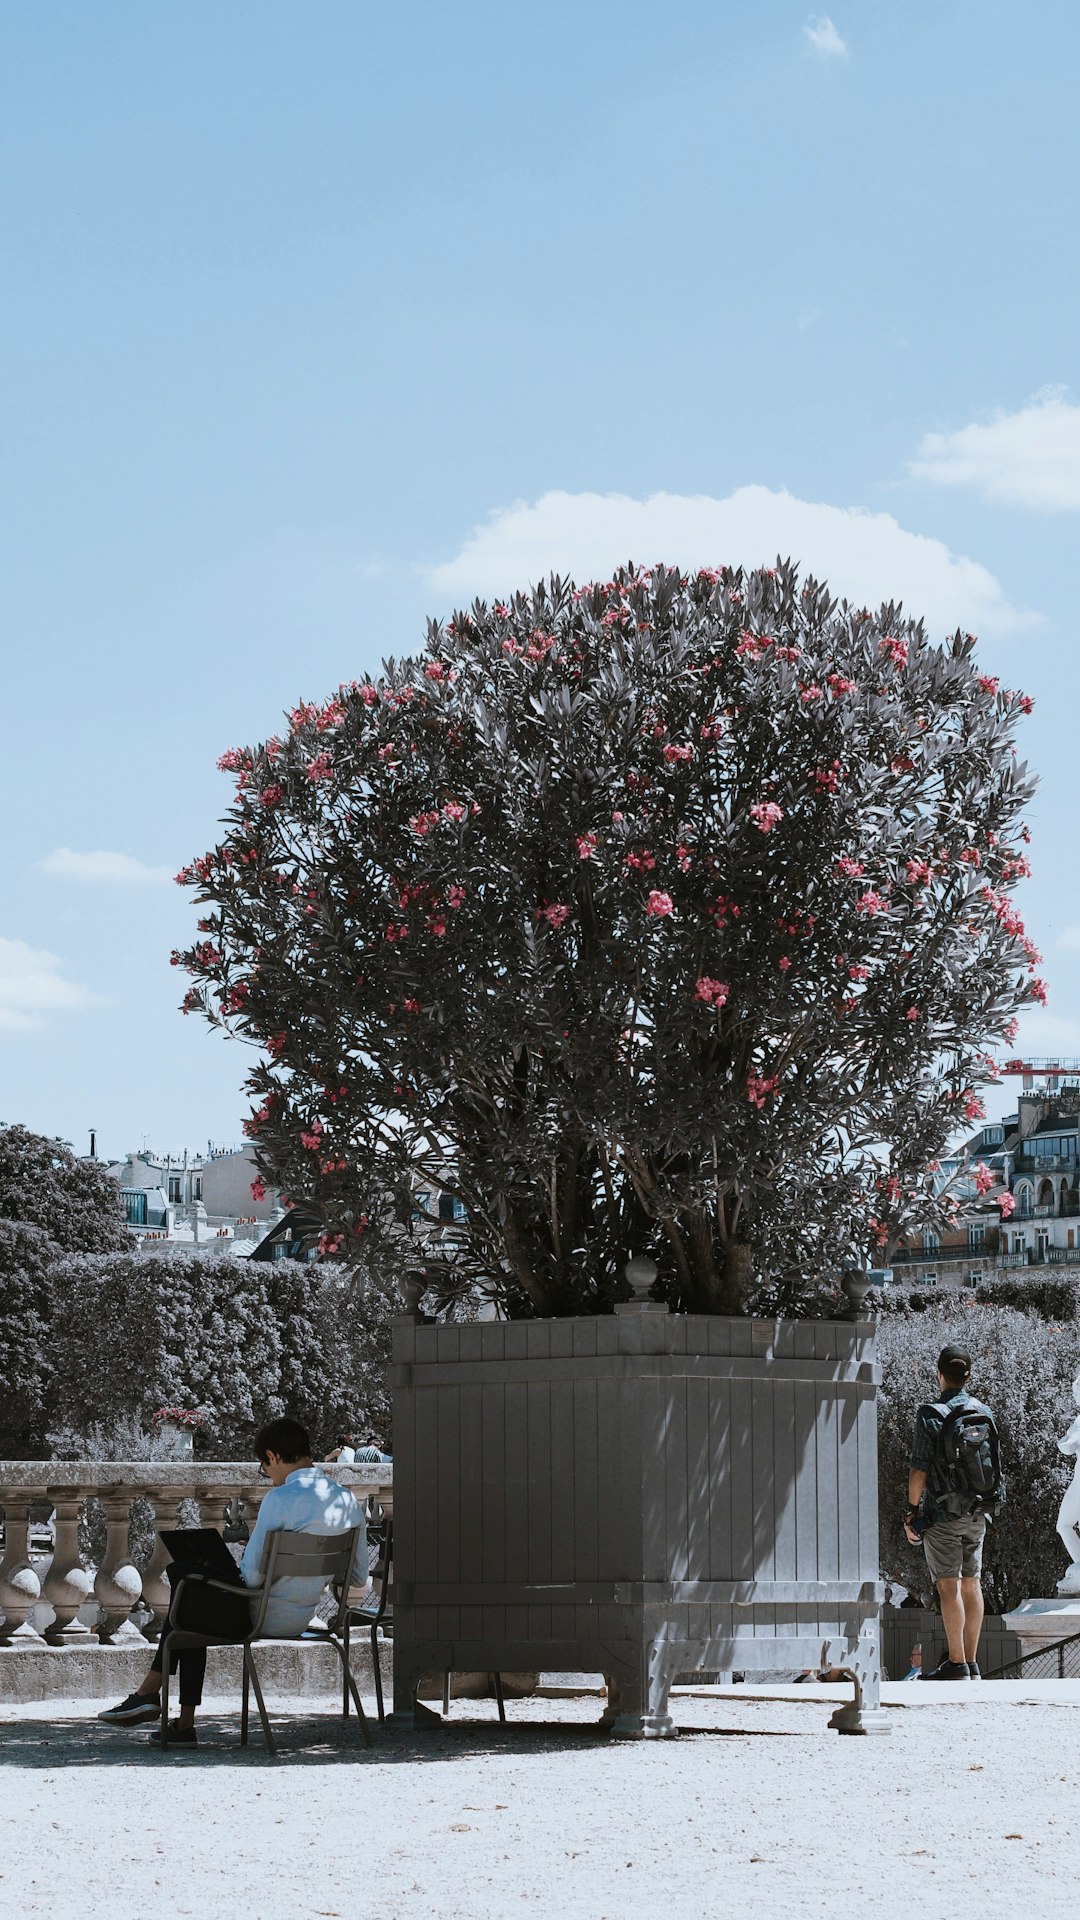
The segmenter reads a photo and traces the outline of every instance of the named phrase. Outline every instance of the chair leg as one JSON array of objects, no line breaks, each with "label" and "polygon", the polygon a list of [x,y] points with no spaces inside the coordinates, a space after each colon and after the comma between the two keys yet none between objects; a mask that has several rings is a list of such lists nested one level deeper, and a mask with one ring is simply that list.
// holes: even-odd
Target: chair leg
[{"label": "chair leg", "polygon": [[265,1740],[270,1753],[277,1754],[277,1749],[267,1713],[255,1661],[249,1644],[245,1644],[244,1652],[245,1662],[250,1671],[251,1683],[254,1691]]},{"label": "chair leg", "polygon": [[167,1747],[168,1741],[169,1700],[170,1686],[170,1657],[167,1650],[162,1663],[161,1709],[160,1720],[160,1743],[163,1750]]},{"label": "chair leg", "polygon": [[444,1674],[443,1681],[443,1693],[442,1708],[444,1716],[448,1715],[450,1706],[451,1688],[451,1673],[448,1669]]},{"label": "chair leg", "polygon": [[249,1703],[250,1687],[247,1657],[247,1648],[243,1650],[242,1669],[242,1699],[241,1722],[241,1746],[247,1746],[249,1739]]},{"label": "chair leg", "polygon": [[506,1718],[503,1691],[500,1673],[496,1672],[492,1675],[498,1711],[499,1721],[505,1723]]},{"label": "chair leg", "polygon": [[361,1726],[365,1744],[369,1748],[373,1745],[365,1711],[348,1661],[346,1648],[331,1634],[331,1642],[335,1647],[342,1662],[343,1672],[343,1686],[346,1692],[351,1692],[352,1697]]},{"label": "chair leg", "polygon": [[349,1713],[349,1661],[350,1639],[348,1618],[346,1618],[344,1629],[344,1642],[342,1692],[342,1717],[347,1720]]},{"label": "chair leg", "polygon": [[385,1715],[378,1636],[378,1627],[374,1625],[370,1628],[372,1661],[378,1716],[380,1723],[385,1722]]}]

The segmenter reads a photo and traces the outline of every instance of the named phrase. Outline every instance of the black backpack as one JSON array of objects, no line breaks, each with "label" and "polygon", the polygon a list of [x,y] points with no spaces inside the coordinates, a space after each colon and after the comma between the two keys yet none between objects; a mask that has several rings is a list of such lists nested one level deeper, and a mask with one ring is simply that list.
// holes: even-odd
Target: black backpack
[{"label": "black backpack", "polygon": [[937,1503],[951,1515],[960,1515],[978,1510],[992,1516],[1004,1498],[1004,1482],[1001,1470],[999,1438],[993,1414],[978,1402],[956,1405],[934,1402],[934,1410],[942,1416],[942,1424],[936,1439],[934,1464],[930,1476],[931,1490]]}]

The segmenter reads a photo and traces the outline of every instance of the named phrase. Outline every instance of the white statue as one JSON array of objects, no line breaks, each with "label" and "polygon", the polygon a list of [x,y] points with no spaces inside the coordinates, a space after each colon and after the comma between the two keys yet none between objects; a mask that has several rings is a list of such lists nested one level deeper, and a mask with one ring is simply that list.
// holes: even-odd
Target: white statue
[{"label": "white statue", "polygon": [[[1070,1556],[1071,1565],[1058,1585],[1058,1593],[1064,1596],[1080,1594],[1080,1412],[1069,1431],[1057,1444],[1064,1454],[1076,1456],[1076,1466],[1072,1480],[1063,1497],[1057,1519],[1057,1531]],[[1073,1384],[1073,1401],[1080,1409],[1080,1373]]]}]

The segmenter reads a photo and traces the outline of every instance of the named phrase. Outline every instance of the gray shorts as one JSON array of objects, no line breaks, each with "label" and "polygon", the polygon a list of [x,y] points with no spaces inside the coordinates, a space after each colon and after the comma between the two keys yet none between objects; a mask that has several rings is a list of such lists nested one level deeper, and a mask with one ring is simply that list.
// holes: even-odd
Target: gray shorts
[{"label": "gray shorts", "polygon": [[934,1580],[978,1577],[981,1573],[983,1547],[986,1525],[985,1515],[979,1512],[958,1516],[946,1516],[934,1522],[922,1536],[927,1566]]}]

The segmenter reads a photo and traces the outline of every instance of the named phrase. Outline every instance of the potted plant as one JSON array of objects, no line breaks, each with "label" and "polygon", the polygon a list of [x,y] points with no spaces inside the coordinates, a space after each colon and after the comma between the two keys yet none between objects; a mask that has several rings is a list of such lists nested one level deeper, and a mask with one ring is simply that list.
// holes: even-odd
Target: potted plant
[{"label": "potted plant", "polygon": [[[1031,789],[1011,745],[1026,699],[979,671],[971,635],[936,645],[895,606],[855,610],[784,564],[756,571],[627,571],[581,590],[560,580],[430,626],[426,654],[291,713],[286,736],[223,756],[238,785],[222,842],[181,874],[204,903],[185,1004],[259,1045],[249,1129],[264,1175],[322,1209],[325,1252],[345,1257],[358,1236],[391,1236],[430,1317],[399,1328],[395,1432],[400,1692],[432,1666],[602,1666],[621,1690],[620,1731],[667,1731],[666,1689],[677,1667],[845,1663],[873,1698],[877,1602],[872,1333],[838,1285],[905,1230],[945,1219],[932,1165],[958,1125],[977,1116],[989,1045],[1011,1035],[1016,1009],[1045,992],[1009,893],[1026,870],[1021,809]],[[483,1295],[501,1317],[471,1328],[447,1322],[455,1302]],[[450,1244],[436,1231],[448,1193],[463,1211]]]},{"label": "potted plant", "polygon": [[194,1457],[196,1436],[205,1428],[206,1420],[203,1411],[176,1407],[166,1407],[156,1410],[151,1417],[151,1426],[167,1452],[167,1456],[176,1459],[190,1459]]}]

